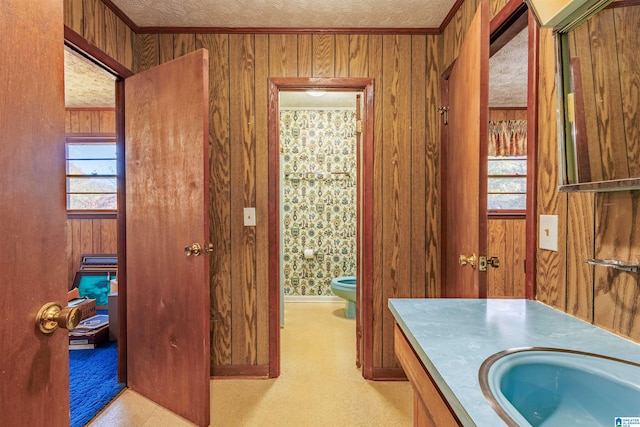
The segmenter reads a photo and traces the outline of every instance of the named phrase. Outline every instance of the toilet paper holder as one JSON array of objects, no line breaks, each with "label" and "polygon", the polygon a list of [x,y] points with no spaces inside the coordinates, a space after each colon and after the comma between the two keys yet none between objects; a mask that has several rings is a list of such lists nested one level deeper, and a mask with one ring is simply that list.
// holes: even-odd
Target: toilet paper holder
[{"label": "toilet paper holder", "polygon": [[314,258],[315,254],[315,251],[312,249],[306,249],[303,251],[303,255],[305,259],[310,259]]}]

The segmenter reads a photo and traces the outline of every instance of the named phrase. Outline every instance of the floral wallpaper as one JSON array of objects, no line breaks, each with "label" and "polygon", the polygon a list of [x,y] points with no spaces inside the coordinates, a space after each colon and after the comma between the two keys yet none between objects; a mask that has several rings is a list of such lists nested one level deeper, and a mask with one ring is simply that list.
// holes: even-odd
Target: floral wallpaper
[{"label": "floral wallpaper", "polygon": [[[281,205],[282,235],[283,240],[282,249],[285,296],[331,296],[330,282],[334,277],[355,275],[356,247],[356,130],[355,109],[328,110],[282,110],[280,115],[280,126],[282,185]],[[303,256],[305,249],[314,251],[310,257]]]}]

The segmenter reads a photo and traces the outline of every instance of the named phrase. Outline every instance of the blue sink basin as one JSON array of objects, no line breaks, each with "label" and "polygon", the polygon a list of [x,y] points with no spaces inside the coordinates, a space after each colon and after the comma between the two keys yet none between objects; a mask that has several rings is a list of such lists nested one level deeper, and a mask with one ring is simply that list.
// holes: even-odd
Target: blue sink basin
[{"label": "blue sink basin", "polygon": [[621,417],[640,417],[640,364],[590,353],[548,348],[528,348],[503,351],[488,358],[481,367],[479,374],[480,383],[485,396],[494,409],[509,426],[616,426],[615,419]]}]

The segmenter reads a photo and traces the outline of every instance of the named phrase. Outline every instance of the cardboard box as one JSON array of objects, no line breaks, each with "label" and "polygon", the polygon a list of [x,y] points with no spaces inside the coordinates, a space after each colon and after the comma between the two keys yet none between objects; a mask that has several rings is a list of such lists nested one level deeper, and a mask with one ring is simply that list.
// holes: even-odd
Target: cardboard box
[{"label": "cardboard box", "polygon": [[81,312],[81,320],[83,320],[96,315],[96,299],[81,298],[77,298],[72,300],[68,302],[68,307],[74,307],[74,306],[79,308]]}]

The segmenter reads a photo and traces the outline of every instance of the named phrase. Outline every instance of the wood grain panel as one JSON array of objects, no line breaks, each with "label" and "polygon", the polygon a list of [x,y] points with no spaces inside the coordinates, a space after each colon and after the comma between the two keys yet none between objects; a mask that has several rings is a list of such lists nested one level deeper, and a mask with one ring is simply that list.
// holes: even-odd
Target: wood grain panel
[{"label": "wood grain panel", "polygon": [[[383,358],[384,354],[383,345],[383,336],[384,332],[383,325],[384,320],[383,313],[387,310],[386,301],[383,296],[383,287],[384,283],[383,272],[384,259],[383,254],[383,203],[374,202],[374,222],[373,285],[373,295],[372,326],[374,338],[372,352],[372,362],[373,368],[384,367]],[[383,94],[385,90],[385,82],[383,78],[383,35],[369,35],[369,77],[374,78],[376,96],[374,100],[374,115],[375,119],[374,128],[374,188],[378,189],[374,195],[374,199],[383,200],[384,196],[381,190],[383,177],[384,117],[384,105]]]},{"label": "wood grain panel", "polygon": [[232,122],[230,130],[231,193],[237,195],[231,199],[231,254],[233,260],[231,273],[232,285],[232,306],[234,315],[232,319],[232,358],[233,364],[255,365],[256,351],[255,332],[255,255],[253,251],[254,229],[245,228],[243,224],[243,208],[255,205],[252,201],[255,193],[253,177],[254,171],[253,158],[249,158],[248,148],[253,144],[253,112],[251,108],[253,93],[254,54],[253,35],[229,35],[231,51],[238,53],[230,57],[230,91],[239,95],[231,105],[230,114],[238,119]]},{"label": "wood grain panel", "polygon": [[174,34],[158,34],[158,47],[159,63],[164,63],[170,61],[174,59]]},{"label": "wood grain panel", "polygon": [[134,73],[140,72],[160,64],[159,63],[159,44],[158,35],[154,34],[139,34],[134,37],[134,43],[133,48],[134,54],[133,69]]},{"label": "wood grain panel", "polygon": [[425,184],[426,166],[425,151],[426,137],[425,132],[426,102],[426,87],[423,83],[426,75],[426,36],[411,36],[411,103],[409,107],[411,114],[410,134],[411,140],[410,166],[411,172],[411,225],[410,254],[411,258],[410,269],[410,295],[414,298],[426,298],[426,260],[425,245],[426,215]]},{"label": "wood grain panel", "polygon": [[72,29],[77,33],[84,36],[84,21],[83,4],[83,0],[64,0],[64,21],[65,25]]},{"label": "wood grain panel", "polygon": [[445,29],[443,33],[444,39],[444,45],[443,70],[452,64],[455,58],[457,57],[465,35],[470,25],[480,0],[466,0],[458,10],[449,24]]},{"label": "wood grain panel", "polygon": [[507,236],[507,220],[502,219],[500,220],[488,220],[488,250],[487,252],[489,256],[499,256],[501,264],[499,269],[494,269],[488,268],[487,275],[487,297],[497,297],[510,296],[512,289],[511,283],[508,283],[507,275],[512,267],[507,257],[507,251],[508,239],[512,236]]},{"label": "wood grain panel", "polygon": [[232,364],[231,354],[232,322],[231,287],[231,236],[230,205],[231,201],[230,190],[230,96],[228,83],[230,78],[229,49],[229,36],[224,34],[198,34],[198,43],[210,52],[210,124],[209,128],[210,150],[210,199],[212,208],[210,210],[210,237],[216,248],[211,256],[211,315],[212,319],[211,338],[211,374],[216,375],[216,367]]},{"label": "wood grain panel", "polygon": [[[596,221],[597,233],[595,243],[595,256],[599,258],[615,259],[640,263],[640,227],[637,222],[640,217],[640,195],[636,192],[599,193],[596,198]],[[594,287],[594,324],[627,337],[640,343],[640,288],[638,284],[638,273],[628,273],[606,268],[594,267],[595,282]]]},{"label": "wood grain panel", "polygon": [[349,60],[350,56],[349,45],[349,35],[335,35],[335,77],[349,77]]},{"label": "wood grain panel", "polygon": [[[411,123],[411,64],[403,59],[411,56],[411,36],[383,36],[383,47],[384,51],[383,72],[384,87],[383,98],[385,109],[383,113],[385,122],[390,122],[392,126],[385,126],[383,134],[382,196],[385,201],[383,208],[383,219],[384,225],[382,239],[383,261],[382,270],[383,284],[382,293],[385,306],[388,298],[411,295],[411,218],[404,212],[411,212],[411,202],[410,193],[405,190],[411,187],[411,144],[409,130]],[[393,317],[387,309],[383,311],[383,321],[383,367],[398,367],[393,351],[393,341],[389,339],[393,334]]]},{"label": "wood grain panel", "polygon": [[363,77],[368,76],[368,36],[364,35],[351,35],[349,43],[349,77]]},{"label": "wood grain panel", "polygon": [[613,9],[616,33],[618,41],[617,46],[618,52],[620,87],[623,88],[622,94],[623,110],[623,124],[625,128],[626,146],[630,177],[640,177],[640,108],[636,94],[640,87],[640,76],[637,71],[640,67],[640,63],[637,53],[637,49],[640,44],[640,33],[638,29],[640,25],[640,6],[619,8]]},{"label": "wood grain panel", "polygon": [[440,115],[437,111],[441,104],[440,95],[440,84],[443,38],[439,36],[427,36],[427,61],[426,65],[427,71],[425,75],[427,104],[425,114],[427,124],[425,150],[426,157],[425,194],[426,227],[425,231],[426,271],[427,297],[440,297],[440,268],[439,264],[440,254],[440,174],[441,170],[440,163]]},{"label": "wood grain panel", "polygon": [[83,34],[84,38],[102,50],[105,51],[105,5],[99,0],[84,0],[84,32]]},{"label": "wood grain panel", "polygon": [[122,20],[118,19],[117,22],[117,55],[115,59],[131,70],[133,70],[133,42],[134,36],[133,32]]},{"label": "wood grain panel", "polygon": [[297,76],[302,77],[309,77],[313,76],[313,36],[310,34],[299,34],[297,37],[298,46],[297,51],[298,58],[297,59],[298,63]]},{"label": "wood grain panel", "polygon": [[594,195],[587,193],[573,193],[568,195],[567,245],[567,312],[588,322],[593,322],[593,269],[584,261],[594,257],[594,232],[595,228]]},{"label": "wood grain panel", "polygon": [[522,220],[511,221],[512,228],[513,242],[512,263],[513,267],[512,286],[512,295],[517,298],[526,298],[526,272],[525,268],[526,254],[526,219]]},{"label": "wood grain panel", "polygon": [[320,34],[318,35],[312,35],[313,46],[312,51],[312,77],[335,77],[335,35]]},{"label": "wood grain panel", "polygon": [[103,133],[116,133],[116,127],[115,110],[101,110],[99,113],[99,117],[100,123],[98,132]]},{"label": "wood grain panel", "polygon": [[269,38],[269,71],[271,76],[279,76],[284,77],[288,76],[292,77],[297,76],[298,71],[297,66],[297,53],[298,47],[297,40],[297,36],[293,35],[274,35]]},{"label": "wood grain panel", "polygon": [[566,195],[560,195],[557,190],[558,182],[557,131],[555,126],[556,120],[555,52],[554,39],[551,30],[541,28],[540,35],[539,57],[538,108],[539,125],[538,134],[537,203],[537,210],[539,214],[554,214],[559,216],[559,252],[538,249],[536,254],[537,270],[536,276],[537,286],[537,300],[565,311],[566,303],[566,275],[564,259],[566,252]]},{"label": "wood grain panel", "polygon": [[175,34],[173,40],[173,45],[174,59],[192,52],[196,50],[196,40],[194,34]]},{"label": "wood grain panel", "polygon": [[[269,301],[268,287],[259,285],[269,283],[268,259],[269,255],[268,222],[268,180],[259,178],[268,176],[269,165],[268,152],[268,114],[267,109],[255,108],[255,201],[257,224],[255,230],[255,254],[256,262],[255,267],[256,301],[257,318],[256,327],[257,365],[269,366]],[[267,86],[269,71],[269,57],[268,53],[269,35],[255,35],[255,106],[268,105]]]},{"label": "wood grain panel", "polygon": [[118,54],[117,49],[118,37],[117,33],[118,29],[117,22],[119,18],[115,14],[111,9],[105,7],[104,12],[104,26],[105,24],[104,32],[105,36],[104,45],[104,50],[106,54],[115,59],[118,60]]}]

